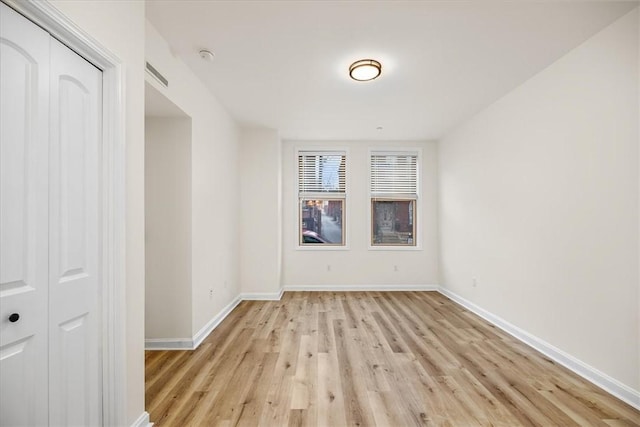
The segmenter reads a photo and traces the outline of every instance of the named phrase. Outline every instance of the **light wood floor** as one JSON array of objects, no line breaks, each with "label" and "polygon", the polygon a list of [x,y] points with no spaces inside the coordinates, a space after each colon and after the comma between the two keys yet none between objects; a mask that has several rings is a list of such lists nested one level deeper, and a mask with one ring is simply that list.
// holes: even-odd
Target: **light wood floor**
[{"label": "light wood floor", "polygon": [[147,351],[146,356],[146,407],[157,426],[285,426],[302,425],[325,426],[411,426],[416,425],[481,426],[621,426],[640,425],[640,412],[602,391],[439,294],[434,292],[328,292],[320,293],[286,292],[281,301],[254,301],[241,303],[196,351]]}]

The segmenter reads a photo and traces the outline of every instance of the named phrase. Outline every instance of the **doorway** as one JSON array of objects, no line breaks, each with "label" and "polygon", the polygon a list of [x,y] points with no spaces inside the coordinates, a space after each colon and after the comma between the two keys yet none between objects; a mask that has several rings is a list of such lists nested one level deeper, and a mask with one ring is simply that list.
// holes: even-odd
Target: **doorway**
[{"label": "doorway", "polygon": [[191,161],[192,119],[151,84],[147,82],[145,86],[145,345],[147,349],[174,347],[190,348],[192,332],[191,254],[192,194],[191,178],[192,174]]}]

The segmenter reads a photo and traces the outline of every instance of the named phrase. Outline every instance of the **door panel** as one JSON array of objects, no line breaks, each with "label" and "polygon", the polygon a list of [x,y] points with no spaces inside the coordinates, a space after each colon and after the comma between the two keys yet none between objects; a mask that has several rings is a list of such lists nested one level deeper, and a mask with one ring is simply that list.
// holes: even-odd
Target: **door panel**
[{"label": "door panel", "polygon": [[90,383],[86,380],[92,376],[91,369],[96,369],[91,359],[95,357],[90,328],[88,324],[90,322],[88,312],[78,317],[69,320],[59,325],[58,342],[58,347],[62,355],[72,355],[72,357],[62,357],[57,368],[63,381],[59,382],[55,392],[61,394],[55,398],[60,403],[56,407],[57,419],[51,423],[54,425],[89,426],[98,425],[100,421],[96,418],[95,405],[92,400],[96,395]]},{"label": "door panel", "polygon": [[[100,276],[100,198],[101,72],[35,25],[0,3],[0,361],[0,425],[14,426],[75,425],[92,426],[102,424]],[[7,320],[13,312],[20,316],[16,323]]]},{"label": "door panel", "polygon": [[[0,252],[0,425],[23,426],[41,426],[47,423],[48,404],[47,400],[48,378],[47,368],[48,318],[47,290],[48,280],[48,147],[49,35],[0,2]],[[13,313],[19,313],[20,319],[12,323],[7,319]]]},{"label": "door panel", "polygon": [[59,162],[58,175],[59,193],[58,242],[60,282],[67,282],[87,277],[86,243],[96,244],[94,242],[85,242],[87,235],[87,196],[86,185],[88,184],[84,162],[91,147],[86,142],[90,140],[89,132],[90,96],[87,89],[79,82],[66,76],[61,76],[58,83],[59,97],[58,109],[59,131]]},{"label": "door panel", "polygon": [[51,410],[50,421],[52,425],[99,425],[101,421],[101,314],[99,303],[101,267],[99,263],[100,196],[99,179],[101,173],[99,159],[101,144],[101,72],[62,44],[51,38],[51,98],[50,181],[50,255],[49,259],[50,289],[50,398]]}]

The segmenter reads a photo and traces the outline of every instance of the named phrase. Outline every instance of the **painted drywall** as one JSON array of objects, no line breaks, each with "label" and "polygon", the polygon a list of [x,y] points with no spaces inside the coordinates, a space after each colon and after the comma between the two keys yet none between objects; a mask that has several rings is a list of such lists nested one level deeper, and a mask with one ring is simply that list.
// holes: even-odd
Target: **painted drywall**
[{"label": "painted drywall", "polygon": [[240,294],[239,277],[239,178],[238,167],[239,133],[237,125],[212,94],[182,61],[171,53],[170,47],[148,20],[146,26],[146,46],[145,57],[169,82],[168,88],[162,87],[154,78],[147,75],[147,81],[192,119],[191,166],[191,255],[192,259],[191,278],[191,336],[178,338],[191,338]]},{"label": "painted drywall", "polygon": [[281,281],[282,230],[281,179],[282,174],[281,161],[282,154],[281,141],[277,131],[266,129],[246,129],[241,132],[240,167],[240,188],[241,200],[240,219],[242,226],[240,230],[240,279],[242,292],[250,294],[275,294],[279,292]]},{"label": "painted drywall", "polygon": [[636,391],[640,389],[639,325],[638,174],[639,115],[638,14],[637,9],[606,28],[516,89],[451,132],[439,144],[441,251],[441,276],[446,288],[573,356]]},{"label": "painted drywall", "polygon": [[126,175],[126,307],[120,315],[126,318],[126,373],[121,373],[127,384],[126,406],[127,424],[133,423],[144,412],[144,311],[144,227],[144,73],[142,65],[144,60],[144,38],[145,14],[143,2],[106,1],[88,3],[72,0],[50,0],[53,5],[98,42],[116,55],[124,64],[124,109],[126,113],[125,137],[127,162]]},{"label": "painted drywall", "polygon": [[[433,285],[438,283],[437,168],[437,144],[433,142],[318,142],[284,141],[283,146],[282,169],[283,189],[283,286],[323,286],[376,285],[394,286],[419,285]],[[421,177],[420,183],[421,195],[418,205],[418,243],[421,249],[369,250],[369,204],[369,149],[386,149],[420,149],[422,154]],[[310,148],[347,149],[346,243],[348,247],[343,250],[298,249],[298,199],[296,186],[297,164],[296,149]]]},{"label": "painted drywall", "polygon": [[146,232],[145,338],[151,339],[191,337],[192,333],[191,317],[184,314],[191,312],[191,269],[192,265],[191,248],[191,216],[192,212],[191,191],[191,119],[186,117],[145,117],[145,224]]}]

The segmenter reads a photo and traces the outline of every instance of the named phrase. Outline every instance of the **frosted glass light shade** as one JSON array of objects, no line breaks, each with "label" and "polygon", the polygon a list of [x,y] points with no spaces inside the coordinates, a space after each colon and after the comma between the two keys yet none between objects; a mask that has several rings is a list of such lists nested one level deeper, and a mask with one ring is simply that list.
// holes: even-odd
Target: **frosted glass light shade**
[{"label": "frosted glass light shade", "polygon": [[365,59],[354,62],[349,68],[349,74],[351,78],[357,81],[367,81],[372,80],[378,77],[381,73],[381,65],[378,61],[370,59]]}]

